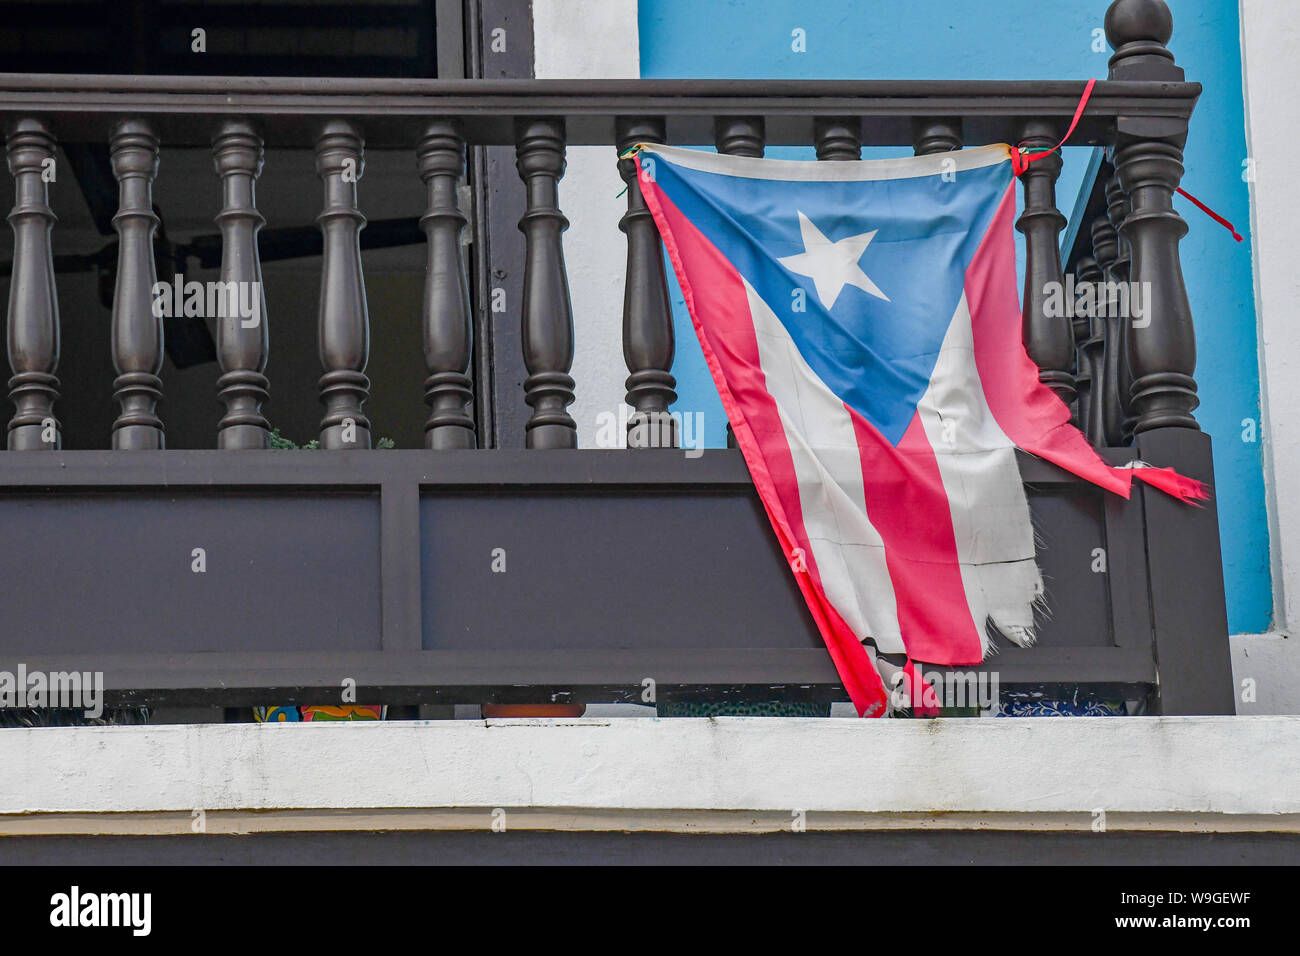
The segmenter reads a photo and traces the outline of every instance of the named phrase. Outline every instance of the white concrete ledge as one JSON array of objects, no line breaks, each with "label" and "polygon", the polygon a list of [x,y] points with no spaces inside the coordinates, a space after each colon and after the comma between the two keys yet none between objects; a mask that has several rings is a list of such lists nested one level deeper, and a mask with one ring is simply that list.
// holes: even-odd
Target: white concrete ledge
[{"label": "white concrete ledge", "polygon": [[1103,810],[1108,828],[1300,831],[1300,716],[1231,717],[890,720],[791,719],[779,718],[449,721],[259,725],[247,724],[0,730],[0,832],[189,832],[198,809],[212,832],[288,829],[487,828],[497,808],[511,816],[511,825],[550,829],[738,830],[787,828],[800,810],[810,828],[908,827],[1054,829],[1090,828]]},{"label": "white concrete ledge", "polygon": [[1300,714],[1300,641],[1279,632],[1231,635],[1230,646],[1238,715],[1295,715]]}]

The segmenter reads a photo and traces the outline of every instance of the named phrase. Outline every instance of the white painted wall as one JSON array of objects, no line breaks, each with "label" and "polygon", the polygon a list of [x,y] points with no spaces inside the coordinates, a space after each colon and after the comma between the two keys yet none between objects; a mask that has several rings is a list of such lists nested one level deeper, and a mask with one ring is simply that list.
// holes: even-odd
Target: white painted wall
[{"label": "white painted wall", "polygon": [[[1300,269],[1295,268],[1294,225],[1300,218],[1300,197],[1295,188],[1295,130],[1300,127],[1300,99],[1296,95],[1296,51],[1300,46],[1300,3],[1271,0],[1241,0],[1242,47],[1249,155],[1255,162],[1255,180],[1251,187],[1252,223],[1263,415],[1264,452],[1269,501],[1274,579],[1275,629],[1290,634],[1300,617],[1300,405],[1295,384],[1300,378]],[[1286,664],[1294,680],[1300,680],[1300,656],[1293,651]]]},{"label": "white painted wall", "polygon": [[1238,714],[1277,714],[1300,715],[1300,653],[1297,649],[1298,640],[1281,634],[1234,635],[1231,641],[1232,659]]},{"label": "white painted wall", "polygon": [[764,718],[558,721],[530,720],[280,724],[229,724],[4,730],[0,736],[0,814],[392,808],[518,807],[611,810],[694,810],[1030,813],[1076,814],[1089,823],[1093,813],[1300,814],[1300,717],[1119,718],[890,720]]},{"label": "white painted wall", "polygon": [[[595,447],[599,415],[605,411],[617,417],[624,404],[626,368],[622,359],[622,309],[627,241],[617,225],[626,208],[626,198],[619,195],[624,185],[616,170],[615,147],[569,147],[567,172],[561,184],[561,207],[572,224],[563,239],[574,311],[575,355],[572,372],[576,385],[576,400],[569,410],[578,424],[579,447]],[[636,0],[533,0],[535,56],[535,76],[540,79],[587,78],[639,78],[639,48]],[[619,429],[617,438],[625,445],[625,435]]]},{"label": "white painted wall", "polygon": [[[1253,246],[1261,384],[1262,428],[1274,601],[1274,633],[1267,635],[1235,635],[1232,644],[1239,713],[1300,713],[1300,642],[1292,636],[1300,616],[1300,405],[1294,385],[1300,372],[1300,271],[1295,267],[1292,237],[1294,223],[1300,216],[1300,197],[1294,188],[1294,131],[1300,124],[1300,100],[1295,95],[1295,51],[1300,45],[1300,4],[1275,0],[1240,0],[1242,55],[1249,157],[1254,161],[1254,182],[1250,184]],[[1243,679],[1257,680],[1259,696],[1255,703],[1240,700]]]}]

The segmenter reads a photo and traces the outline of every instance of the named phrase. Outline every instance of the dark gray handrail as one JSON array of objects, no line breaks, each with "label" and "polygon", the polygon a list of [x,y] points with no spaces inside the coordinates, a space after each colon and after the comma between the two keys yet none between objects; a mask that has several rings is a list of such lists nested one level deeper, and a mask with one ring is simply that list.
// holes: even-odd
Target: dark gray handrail
[{"label": "dark gray handrail", "polygon": [[[41,115],[54,120],[60,140],[103,141],[112,123],[125,115],[151,118],[167,146],[208,146],[220,121],[233,116],[260,119],[268,130],[268,145],[311,147],[320,118],[344,118],[363,124],[369,148],[410,148],[432,118],[462,119],[467,139],[475,145],[513,145],[515,117],[563,118],[569,145],[609,145],[616,141],[615,123],[620,116],[663,116],[667,141],[682,145],[713,145],[716,117],[757,116],[765,119],[767,145],[806,145],[813,142],[815,117],[859,118],[863,146],[913,146],[913,117],[963,117],[965,143],[1015,142],[1027,120],[1071,118],[1084,88],[1083,81],[671,80],[443,80],[193,77],[0,74],[0,114]],[[1187,121],[1202,90],[1198,83],[1154,81],[1101,81],[1097,85],[1071,144],[1102,145],[1113,141],[1116,118],[1123,116]]]}]

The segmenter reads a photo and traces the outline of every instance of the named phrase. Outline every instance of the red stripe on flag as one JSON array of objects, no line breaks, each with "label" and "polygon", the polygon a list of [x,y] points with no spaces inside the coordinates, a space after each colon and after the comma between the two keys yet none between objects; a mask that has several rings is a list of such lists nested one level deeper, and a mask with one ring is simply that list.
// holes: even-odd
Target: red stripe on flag
[{"label": "red stripe on flag", "polygon": [[951,508],[933,448],[929,444],[919,413],[915,415],[896,449],[856,411],[850,410],[862,462],[868,517],[884,542],[887,565],[895,593],[902,637],[910,659],[945,665],[979,664],[984,658],[962,580]]},{"label": "red stripe on flag", "polygon": [[1133,477],[1187,503],[1200,507],[1199,502],[1210,499],[1209,488],[1202,482],[1182,475],[1169,467],[1158,468],[1149,466],[1131,468]]},{"label": "red stripe on flag", "polygon": [[1133,477],[1191,504],[1210,497],[1204,483],[1178,474],[1173,469],[1119,468],[1107,464],[1070,420],[1069,408],[1039,378],[1037,366],[1028,355],[1022,341],[1021,309],[1016,290],[1012,225],[1015,208],[1014,180],[1004,197],[966,273],[965,289],[972,320],[976,364],[989,407],[1004,432],[1018,447],[1051,462],[1107,490],[1128,499]]},{"label": "red stripe on flag", "polygon": [[1021,309],[1016,290],[1014,243],[1012,228],[1015,206],[1014,180],[1004,197],[966,273],[965,289],[972,322],[975,357],[980,380],[992,414],[1005,433],[1019,447],[1126,498],[1130,496],[1130,474],[1119,474],[1098,457],[1084,436],[1071,424],[1069,409],[1050,389],[1039,381],[1038,368],[1025,350],[1022,339]]},{"label": "red stripe on flag", "polygon": [[914,716],[919,717],[938,717],[941,713],[937,694],[931,684],[925,680],[923,673],[918,675],[914,661],[908,660],[904,668],[909,702]]}]

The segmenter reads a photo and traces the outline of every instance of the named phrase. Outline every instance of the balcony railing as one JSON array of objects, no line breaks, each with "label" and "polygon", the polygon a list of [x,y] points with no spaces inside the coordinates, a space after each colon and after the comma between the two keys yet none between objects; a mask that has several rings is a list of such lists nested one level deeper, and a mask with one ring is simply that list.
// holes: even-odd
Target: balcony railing
[{"label": "balcony railing", "polygon": [[[643,701],[688,697],[801,700],[846,698],[735,450],[710,451],[693,460],[671,450],[663,416],[674,400],[673,335],[661,248],[628,160],[620,161],[627,197],[627,268],[623,330],[630,418],[628,450],[577,450],[571,371],[574,343],[557,188],[569,144],[609,146],[610,162],[635,141],[715,146],[723,153],[761,156],[766,145],[814,145],[821,161],[857,159],[862,146],[912,146],[919,155],[993,142],[1051,148],[1063,135],[1084,88],[1081,82],[404,81],[0,75],[0,106],[16,193],[8,336],[13,414],[0,470],[0,669],[100,670],[116,703],[333,703],[348,680],[363,702]],[[1108,27],[1116,53],[1070,142],[1107,149],[1106,215],[1090,226],[1093,256],[1066,256],[1072,272],[1149,283],[1158,307],[1140,337],[1122,323],[1078,324],[1047,309],[1044,283],[1063,279],[1055,187],[1060,158],[1048,155],[1023,174],[1026,246],[1025,345],[1049,383],[1111,463],[1146,458],[1212,484],[1210,444],[1195,422],[1194,334],[1176,246],[1186,227],[1170,204],[1199,84],[1186,82],[1164,45],[1170,33],[1159,17],[1116,18]],[[1141,492],[1123,502],[1039,460],[1023,459],[1051,610],[1036,648],[1007,647],[984,665],[1008,685],[1058,695],[1075,690],[1148,700],[1165,714],[1233,711],[1216,513]],[[218,396],[225,410],[207,451],[164,451],[162,323],[152,309],[155,272],[151,195],[161,145],[211,148],[225,203],[219,211],[222,282],[261,281],[254,186],[268,147],[312,148],[321,185],[320,454],[268,451],[267,326],[225,311],[217,322]],[[56,140],[107,143],[120,194],[111,344],[116,373],[111,451],[61,451],[57,402],[59,335],[46,164]],[[364,221],[357,190],[367,147],[410,150],[426,190],[427,273],[420,323],[426,356],[424,448],[370,452],[367,310],[358,237]],[[520,317],[529,407],[524,449],[476,448],[471,302],[457,195],[469,148],[513,145],[526,188],[524,293]]]}]

